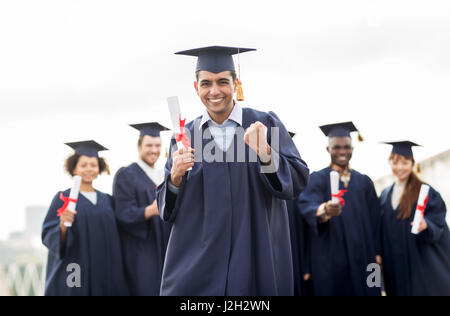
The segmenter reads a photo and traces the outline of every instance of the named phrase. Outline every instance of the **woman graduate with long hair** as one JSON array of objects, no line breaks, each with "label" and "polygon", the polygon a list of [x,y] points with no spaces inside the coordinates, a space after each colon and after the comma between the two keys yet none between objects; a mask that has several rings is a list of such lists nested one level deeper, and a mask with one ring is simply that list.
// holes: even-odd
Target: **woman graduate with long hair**
[{"label": "woman graduate with long hair", "polygon": [[[418,145],[408,141],[402,142],[385,143],[393,146],[393,150],[390,156],[389,161],[395,178],[395,183],[384,190],[381,196],[382,217],[381,232],[382,255],[386,290],[388,296],[419,296],[450,295],[450,235],[446,220],[446,206],[439,193],[430,187],[428,195],[423,202],[418,201],[423,183],[414,172],[415,161],[411,148]],[[412,225],[418,204],[419,203],[419,209],[424,210],[424,216],[418,228],[418,234],[413,234]]]},{"label": "woman graduate with long hair", "polygon": [[67,207],[70,190],[57,193],[52,202],[43,225],[42,238],[43,243],[49,250],[46,279],[45,296],[93,296],[128,295],[128,290],[125,282],[119,236],[113,209],[112,197],[94,189],[93,182],[98,176],[105,171],[109,173],[109,168],[104,159],[98,156],[98,152],[107,149],[93,141],[84,142],[72,143],[65,144],[75,149],[75,153],[66,160],[65,169],[72,176],[81,176],[80,194],[76,202],[76,211],[72,212]]}]

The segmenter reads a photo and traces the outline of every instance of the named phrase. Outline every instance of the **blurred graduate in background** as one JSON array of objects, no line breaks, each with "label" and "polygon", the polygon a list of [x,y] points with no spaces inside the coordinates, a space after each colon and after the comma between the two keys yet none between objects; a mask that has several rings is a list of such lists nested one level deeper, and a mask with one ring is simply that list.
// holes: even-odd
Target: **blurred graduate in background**
[{"label": "blurred graduate in background", "polygon": [[[373,183],[369,177],[351,168],[350,163],[353,153],[351,132],[358,131],[352,122],[344,122],[320,127],[324,134],[329,137],[329,145],[327,150],[331,157],[331,165],[323,170],[313,173],[310,178],[310,183],[300,197],[299,206],[303,217],[309,225],[309,247],[310,270],[314,295],[319,296],[380,296],[382,291],[378,288],[369,288],[367,284],[368,273],[367,268],[369,264],[375,263],[380,252],[379,239],[380,208],[378,199]],[[334,196],[339,202],[333,202],[330,180],[330,171],[335,171],[339,173],[339,193]]]},{"label": "blurred graduate in background", "polygon": [[132,296],[158,296],[160,291],[161,278],[166,249],[170,233],[170,224],[164,222],[160,219],[156,199],[156,187],[164,181],[164,170],[155,168],[156,163],[160,156],[162,145],[160,133],[169,129],[156,122],[131,125],[140,132],[137,149],[139,156],[137,162],[122,168],[116,174],[113,185],[113,195],[115,202],[115,212],[119,227],[122,245],[127,280]]},{"label": "blurred graduate in background", "polygon": [[393,146],[389,160],[396,182],[384,190],[380,197],[382,210],[382,254],[386,291],[388,296],[450,296],[450,235],[446,220],[446,205],[438,192],[430,186],[428,196],[422,205],[424,216],[420,223],[417,234],[412,234],[412,224],[417,206],[421,189],[423,183],[414,172],[415,162],[412,148],[419,145],[409,141],[386,143]]},{"label": "blurred graduate in background", "polygon": [[[93,141],[80,142],[66,144],[75,149],[75,153],[66,160],[65,169],[72,176],[81,176],[81,182],[80,193],[74,213],[66,208],[70,190],[57,193],[52,202],[43,225],[42,236],[43,243],[49,250],[46,279],[45,296],[107,296],[128,295],[123,266],[119,234],[114,213],[112,197],[94,189],[93,182],[101,173],[105,172],[109,173],[109,168],[105,160],[99,157],[98,152],[107,149]],[[71,270],[67,269],[73,264],[79,265],[79,278],[72,287],[67,281]],[[64,226],[66,222],[73,224],[70,228]]]}]

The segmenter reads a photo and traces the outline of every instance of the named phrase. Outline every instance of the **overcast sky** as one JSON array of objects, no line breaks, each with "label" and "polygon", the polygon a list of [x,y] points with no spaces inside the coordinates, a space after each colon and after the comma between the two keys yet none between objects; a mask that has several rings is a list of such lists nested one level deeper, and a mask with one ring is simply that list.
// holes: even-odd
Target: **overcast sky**
[{"label": "overcast sky", "polygon": [[[189,120],[201,115],[203,107],[193,89],[195,58],[173,55],[175,51],[212,45],[251,47],[259,50],[241,55],[241,73],[246,99],[243,105],[265,111],[274,110],[290,130],[298,133],[295,140],[300,152],[313,171],[329,164],[329,157],[325,150],[326,140],[317,125],[353,120],[367,141],[361,145],[355,141],[353,167],[375,179],[390,172],[387,162],[390,147],[378,145],[378,141],[410,139],[426,146],[415,151],[419,161],[450,148],[448,133],[448,116],[450,77],[450,1],[379,0],[249,1],[139,1],[89,0],[85,1],[5,0],[0,2],[0,137],[2,146],[0,158],[1,177],[0,188],[0,239],[24,227],[24,208],[29,205],[48,205],[56,192],[68,188],[72,181],[63,171],[64,159],[72,152],[62,143],[93,138],[112,150],[104,154],[114,170],[135,161],[137,133],[126,124],[159,121],[171,126],[165,98],[175,95],[179,96],[182,108]],[[94,186],[110,194],[113,176],[102,176]],[[166,145],[171,134],[166,133],[163,137]]]}]

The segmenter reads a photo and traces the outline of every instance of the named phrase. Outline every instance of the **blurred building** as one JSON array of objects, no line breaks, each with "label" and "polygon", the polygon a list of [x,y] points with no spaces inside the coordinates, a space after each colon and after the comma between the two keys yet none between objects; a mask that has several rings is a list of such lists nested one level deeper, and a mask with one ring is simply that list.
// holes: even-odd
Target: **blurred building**
[{"label": "blurred building", "polygon": [[26,221],[25,231],[11,233],[7,241],[0,243],[0,265],[7,265],[13,263],[22,263],[27,264],[31,260],[35,262],[42,262],[46,256],[46,250],[41,241],[41,234],[42,224],[45,218],[47,210],[47,207],[39,206],[30,206],[25,209],[26,217],[25,221]]},{"label": "blurred building", "polygon": [[0,296],[10,296],[11,294],[11,292],[8,286],[6,275],[6,274],[2,267],[0,265]]},{"label": "blurred building", "polygon": [[[439,192],[445,201],[447,208],[447,222],[450,223],[450,213],[449,209],[450,205],[450,149],[444,152],[425,160],[420,163],[422,171],[419,176],[423,181],[429,184]],[[379,195],[382,190],[390,185],[395,181],[393,175],[389,175],[375,180],[374,182]]]},{"label": "blurred building", "polygon": [[5,295],[34,296],[43,294],[45,271],[45,265],[47,254],[47,249],[42,245],[41,238],[41,234],[42,224],[46,215],[47,207],[37,206],[31,206],[26,208],[26,227],[24,231],[11,233],[6,242],[0,242],[0,296]]},{"label": "blurred building", "polygon": [[26,234],[30,236],[40,236],[42,227],[48,208],[43,206],[30,206],[25,208],[26,216]]}]

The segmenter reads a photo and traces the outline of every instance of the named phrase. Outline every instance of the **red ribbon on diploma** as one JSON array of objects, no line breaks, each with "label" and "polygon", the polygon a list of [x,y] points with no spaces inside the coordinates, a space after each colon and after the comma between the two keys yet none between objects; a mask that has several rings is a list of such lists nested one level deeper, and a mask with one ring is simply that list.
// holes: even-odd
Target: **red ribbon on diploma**
[{"label": "red ribbon on diploma", "polygon": [[178,142],[182,142],[183,146],[184,144],[185,149],[188,149],[190,146],[190,141],[186,134],[184,130],[186,119],[182,120],[181,117],[181,113],[179,119],[180,133],[175,133],[176,141]]},{"label": "red ribbon on diploma", "polygon": [[419,205],[417,206],[417,210],[421,212],[422,216],[423,217],[424,217],[424,213],[428,202],[429,197],[427,196],[424,201],[423,205]]},{"label": "red ribbon on diploma", "polygon": [[60,192],[60,196],[59,197],[64,203],[63,207],[57,210],[57,216],[59,217],[64,213],[68,206],[70,202],[78,203],[76,199],[70,199],[70,197],[64,197],[62,192]]},{"label": "red ribbon on diploma", "polygon": [[344,194],[348,192],[348,190],[339,190],[338,194],[332,194],[333,199],[334,198],[338,198],[342,206],[345,206],[345,200],[343,198]]}]

